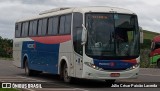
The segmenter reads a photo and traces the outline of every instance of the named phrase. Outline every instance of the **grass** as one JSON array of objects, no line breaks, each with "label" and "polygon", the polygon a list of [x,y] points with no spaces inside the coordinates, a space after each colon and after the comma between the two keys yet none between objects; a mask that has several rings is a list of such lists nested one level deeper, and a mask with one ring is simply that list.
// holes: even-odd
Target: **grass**
[{"label": "grass", "polygon": [[160,33],[153,32],[145,30],[143,30],[143,34],[144,42],[145,43],[141,44],[141,49],[150,49],[151,43],[152,40],[155,36],[160,35]]},{"label": "grass", "polygon": [[147,39],[152,40],[155,36],[160,35],[160,33],[153,32],[145,30],[143,30],[143,35],[144,39]]},{"label": "grass", "polygon": [[22,91],[18,89],[8,88],[0,88],[0,91]]},{"label": "grass", "polygon": [[146,68],[150,67],[150,60],[148,54],[149,56],[150,50],[148,49],[141,49],[140,52],[140,67],[142,68]]},{"label": "grass", "polygon": [[0,61],[1,60],[13,61],[13,58],[10,58],[0,57]]}]

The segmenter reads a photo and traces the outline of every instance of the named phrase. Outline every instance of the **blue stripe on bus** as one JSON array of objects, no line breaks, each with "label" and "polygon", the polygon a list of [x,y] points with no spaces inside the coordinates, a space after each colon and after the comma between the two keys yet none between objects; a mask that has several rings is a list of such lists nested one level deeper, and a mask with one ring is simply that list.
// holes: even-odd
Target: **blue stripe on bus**
[{"label": "blue stripe on bus", "polygon": [[125,62],[122,60],[100,60],[94,59],[94,63],[96,66],[101,68],[105,70],[124,70],[128,68],[129,68],[135,64],[129,62]]},{"label": "blue stripe on bus", "polygon": [[33,41],[25,41],[24,43],[23,41],[22,52],[22,59],[23,57],[26,53],[28,57],[28,61],[30,69],[41,71],[49,72],[54,74],[58,74],[58,65],[59,49],[59,45],[61,44],[44,44]]}]

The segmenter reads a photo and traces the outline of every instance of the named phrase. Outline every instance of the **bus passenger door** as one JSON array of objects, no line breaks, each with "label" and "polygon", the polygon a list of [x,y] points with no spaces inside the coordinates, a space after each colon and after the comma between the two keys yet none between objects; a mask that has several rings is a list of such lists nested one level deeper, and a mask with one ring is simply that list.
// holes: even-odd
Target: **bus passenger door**
[{"label": "bus passenger door", "polygon": [[83,59],[82,61],[83,55],[82,57],[83,53],[83,47],[81,43],[82,43],[81,40],[82,33],[82,29],[81,28],[77,28],[75,32],[73,33],[75,33],[74,36],[73,40],[74,50],[75,51],[74,54],[74,59],[75,63],[74,61],[75,65],[75,71],[76,77],[81,78],[82,76],[82,72],[83,68],[82,70],[83,66]]},{"label": "bus passenger door", "polygon": [[82,26],[83,22],[83,17],[82,13],[75,12],[74,14],[73,12],[73,31],[72,36],[73,34],[73,40],[74,54],[74,63],[75,73],[75,77],[80,77],[81,79],[82,75],[82,67],[83,61],[82,63],[83,59],[82,61],[82,54],[83,56],[82,52],[83,54],[82,48],[83,48],[81,44],[82,28],[83,30]]},{"label": "bus passenger door", "polygon": [[82,69],[83,71],[82,67],[83,68],[82,64],[83,66],[82,57],[77,56],[79,55],[74,54],[75,68],[75,76],[79,78],[83,77],[82,76]]}]

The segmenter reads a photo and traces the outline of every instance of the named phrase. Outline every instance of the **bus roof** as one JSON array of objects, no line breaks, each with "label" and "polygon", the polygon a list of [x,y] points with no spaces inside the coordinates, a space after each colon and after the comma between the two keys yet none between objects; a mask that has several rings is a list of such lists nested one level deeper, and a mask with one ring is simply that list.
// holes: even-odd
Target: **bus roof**
[{"label": "bus roof", "polygon": [[155,37],[153,39],[154,42],[160,42],[160,35],[159,35]]},{"label": "bus roof", "polygon": [[32,20],[42,18],[53,16],[59,15],[66,14],[74,12],[79,12],[83,13],[90,12],[99,12],[114,13],[112,12],[116,13],[131,14],[135,14],[135,13],[129,10],[121,8],[114,7],[100,6],[93,6],[95,7],[91,6],[93,7],[89,6],[91,7],[67,7],[57,8],[45,11],[40,13],[39,15],[25,19],[22,19],[16,22],[20,22]]}]

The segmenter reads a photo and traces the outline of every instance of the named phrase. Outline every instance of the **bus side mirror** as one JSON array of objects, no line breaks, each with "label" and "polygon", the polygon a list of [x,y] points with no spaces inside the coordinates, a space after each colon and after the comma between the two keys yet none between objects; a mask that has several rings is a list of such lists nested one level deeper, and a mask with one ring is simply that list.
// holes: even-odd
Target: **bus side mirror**
[{"label": "bus side mirror", "polygon": [[144,41],[143,36],[143,31],[142,27],[139,27],[140,35],[140,42],[142,45]]},{"label": "bus side mirror", "polygon": [[85,26],[84,25],[83,23],[82,25],[83,29],[82,34],[82,41],[81,39],[82,43],[80,44],[84,45],[85,45],[85,44],[87,41],[87,30]]}]

